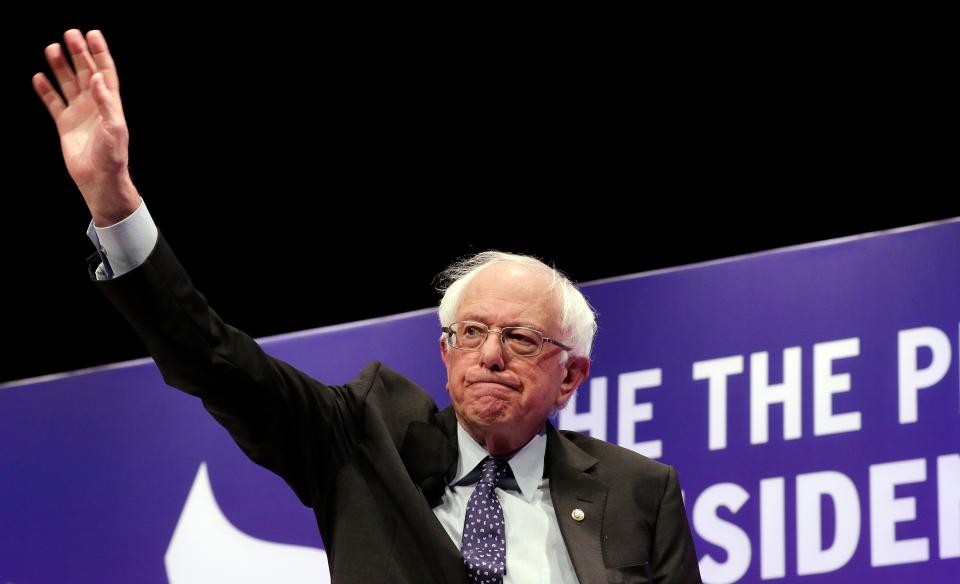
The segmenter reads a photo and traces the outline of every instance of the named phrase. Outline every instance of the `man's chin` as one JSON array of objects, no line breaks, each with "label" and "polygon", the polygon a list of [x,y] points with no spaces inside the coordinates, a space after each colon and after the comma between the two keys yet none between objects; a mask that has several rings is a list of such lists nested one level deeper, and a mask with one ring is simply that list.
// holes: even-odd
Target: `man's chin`
[{"label": "man's chin", "polygon": [[512,417],[512,408],[510,402],[490,397],[479,399],[467,409],[467,416],[470,421],[481,426],[488,427],[510,422]]}]

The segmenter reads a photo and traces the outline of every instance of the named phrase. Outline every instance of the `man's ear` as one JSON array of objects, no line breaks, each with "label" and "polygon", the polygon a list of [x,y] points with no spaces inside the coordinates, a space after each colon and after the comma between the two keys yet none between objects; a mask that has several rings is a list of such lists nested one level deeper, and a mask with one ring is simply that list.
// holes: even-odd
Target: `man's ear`
[{"label": "man's ear", "polygon": [[444,362],[445,366],[449,367],[448,358],[448,354],[447,352],[448,346],[444,338],[439,339],[439,345],[441,356],[442,361]]},{"label": "man's ear", "polygon": [[588,377],[590,368],[590,360],[586,357],[577,357],[571,356],[563,367],[564,371],[564,378],[561,380],[560,389],[555,405],[558,408],[562,408],[571,397],[579,385]]}]

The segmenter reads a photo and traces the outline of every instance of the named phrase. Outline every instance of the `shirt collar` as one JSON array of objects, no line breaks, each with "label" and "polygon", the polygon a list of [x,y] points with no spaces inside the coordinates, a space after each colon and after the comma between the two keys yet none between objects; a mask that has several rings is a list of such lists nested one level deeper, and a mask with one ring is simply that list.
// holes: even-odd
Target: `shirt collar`
[{"label": "shirt collar", "polygon": [[[533,437],[526,445],[509,457],[508,464],[518,487],[521,495],[527,502],[531,502],[540,485],[544,470],[544,460],[547,438],[545,432],[541,432]],[[457,427],[457,436],[459,448],[459,454],[456,473],[449,485],[455,485],[475,469],[489,453],[467,433],[465,429],[458,422]]]}]

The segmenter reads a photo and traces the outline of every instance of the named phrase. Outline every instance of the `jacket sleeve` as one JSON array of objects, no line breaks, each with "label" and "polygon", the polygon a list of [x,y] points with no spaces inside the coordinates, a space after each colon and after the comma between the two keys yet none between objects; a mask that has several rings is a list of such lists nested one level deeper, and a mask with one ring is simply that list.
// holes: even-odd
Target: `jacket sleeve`
[{"label": "jacket sleeve", "polygon": [[697,557],[683,501],[678,477],[675,469],[670,465],[668,471],[657,517],[652,551],[653,581],[658,584],[701,584],[701,579]]},{"label": "jacket sleeve", "polygon": [[366,396],[378,375],[378,363],[367,367],[356,380],[342,387],[326,386],[281,360],[268,356],[250,336],[222,321],[193,284],[161,233],[147,261],[132,271],[110,280],[97,281],[93,258],[89,260],[90,277],[140,336],[156,363],[166,383],[201,399],[206,409],[226,428],[243,451],[255,462],[283,477],[306,506],[316,506],[333,476],[362,438],[359,420]]}]

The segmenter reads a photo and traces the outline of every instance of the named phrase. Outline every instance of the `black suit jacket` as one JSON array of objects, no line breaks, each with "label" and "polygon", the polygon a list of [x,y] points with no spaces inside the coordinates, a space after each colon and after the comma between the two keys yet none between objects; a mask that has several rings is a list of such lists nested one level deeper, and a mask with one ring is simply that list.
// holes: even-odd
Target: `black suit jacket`
[{"label": "black suit jacket", "polygon": [[[282,477],[305,505],[312,508],[327,551],[333,583],[463,583],[467,580],[459,550],[431,511],[443,493],[447,473],[457,461],[456,419],[451,407],[440,412],[424,389],[378,362],[370,363],[354,380],[342,386],[327,386],[284,362],[266,354],[253,339],[222,321],[198,292],[161,234],[147,262],[114,280],[97,281],[93,273],[99,258],[94,254],[89,261],[90,277],[141,336],[167,383],[197,397],[251,459]],[[698,565],[674,469],[614,445],[576,433],[560,431],[548,424],[545,470],[563,538],[581,584],[612,582],[700,582]],[[572,518],[574,508],[584,511],[581,522]]]}]

